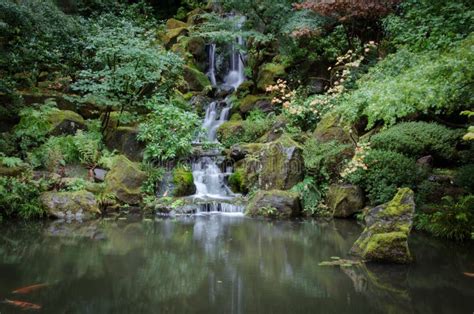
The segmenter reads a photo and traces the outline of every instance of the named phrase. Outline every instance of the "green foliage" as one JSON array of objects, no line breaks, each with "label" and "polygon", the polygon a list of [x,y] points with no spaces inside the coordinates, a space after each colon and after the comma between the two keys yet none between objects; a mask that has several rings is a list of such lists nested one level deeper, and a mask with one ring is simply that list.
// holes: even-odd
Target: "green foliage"
[{"label": "green foliage", "polygon": [[423,172],[416,164],[415,160],[409,158],[402,154],[396,152],[373,149],[369,151],[363,160],[368,169],[359,168],[354,172],[347,176],[348,181],[361,187],[365,190],[370,201],[373,205],[387,202],[391,200],[399,187],[409,187],[413,189],[417,182],[422,180],[424,176]]},{"label": "green foliage", "polygon": [[346,160],[351,157],[352,153],[351,145],[342,144],[335,141],[327,142],[323,143],[313,138],[309,138],[305,143],[303,150],[303,156],[305,168],[309,174],[316,178],[317,182],[326,183],[326,184],[332,180],[337,180]]},{"label": "green foliage", "polygon": [[5,156],[0,151],[0,164],[8,168],[12,168],[19,167],[24,165],[24,163],[21,159],[17,157],[13,157]]},{"label": "green foliage", "polygon": [[143,184],[142,187],[142,191],[148,195],[153,195],[153,197],[156,193],[156,186],[158,182],[162,179],[165,172],[165,170],[164,169],[160,167],[156,167],[150,164],[146,163],[142,164],[142,170],[147,173],[147,178]]},{"label": "green foliage", "polygon": [[290,191],[299,192],[303,207],[303,211],[306,215],[311,216],[316,216],[320,217],[328,215],[327,207],[323,204],[324,198],[328,188],[327,182],[317,183],[313,177],[306,177],[303,181],[295,185]]},{"label": "green foliage", "polygon": [[416,215],[415,223],[415,227],[420,230],[424,230],[436,236],[460,241],[470,239],[472,234],[474,231],[474,195],[469,195],[456,199],[449,197],[444,197],[443,202],[440,206],[439,210],[431,214],[420,213]]},{"label": "green foliage", "polygon": [[395,151],[410,156],[418,158],[427,155],[429,155],[446,160],[452,160],[456,153],[456,146],[460,139],[462,133],[448,128],[439,124],[423,122],[406,122],[398,124],[375,135],[370,138],[372,147],[378,149]]},{"label": "green foliage", "polygon": [[65,191],[75,192],[76,191],[81,191],[86,189],[87,183],[84,179],[80,178],[78,178],[73,181],[69,183],[68,182],[64,188]]},{"label": "green foliage", "polygon": [[454,180],[457,185],[462,187],[466,189],[467,191],[472,192],[474,191],[474,164],[469,164],[459,168],[455,176],[455,180]]},{"label": "green foliage", "polygon": [[79,152],[74,142],[74,137],[70,135],[66,136],[51,137],[41,146],[28,152],[28,161],[34,168],[39,167],[45,167],[48,171],[56,172],[61,167],[79,160]]},{"label": "green foliage", "polygon": [[60,110],[55,107],[55,103],[47,100],[43,106],[42,104],[39,108],[31,107],[26,107],[20,111],[19,115],[20,117],[20,122],[14,127],[14,136],[20,148],[24,152],[31,148],[39,145],[45,141],[47,135],[50,130],[51,125],[48,119],[48,115],[53,112]]},{"label": "green foliage", "polygon": [[153,94],[160,94],[166,97],[170,96],[173,88],[178,84],[181,75],[183,60],[177,55],[168,51],[157,45],[156,32],[146,29],[126,15],[118,16],[111,14],[104,14],[91,21],[90,32],[87,39],[88,44],[84,52],[90,57],[87,61],[87,68],[78,73],[78,80],[72,85],[72,89],[81,93],[84,97],[75,99],[81,102],[92,102],[106,110],[117,109],[132,111],[136,110],[136,106],[143,105]]},{"label": "green foliage", "polygon": [[[270,114],[268,115],[257,109],[250,112],[246,120],[240,121],[232,121],[222,125],[218,132],[221,143],[226,147],[230,147],[235,144],[242,143],[252,143],[256,141],[268,131],[269,131],[275,121],[275,116]],[[234,126],[238,126],[235,129]]]},{"label": "green foliage", "polygon": [[173,180],[174,188],[173,195],[178,197],[191,195],[195,192],[193,174],[187,166],[180,165],[173,170]]},{"label": "green foliage", "polygon": [[452,46],[456,41],[464,38],[470,34],[474,29],[474,12],[472,9],[472,2],[467,0],[404,0],[400,5],[400,15],[391,15],[385,19],[384,24],[387,33],[391,42],[398,46],[405,46],[412,50],[421,51],[421,50],[446,48]]},{"label": "green foliage", "polygon": [[90,166],[95,166],[98,162],[100,158],[102,147],[102,138],[101,133],[97,132],[85,132],[81,130],[78,130],[73,138],[73,142],[79,154],[79,160],[82,164]]},{"label": "green foliage", "polygon": [[150,101],[150,107],[154,108],[153,112],[148,115],[146,121],[139,125],[139,132],[138,139],[146,143],[146,148],[144,154],[145,160],[150,161],[154,160],[161,161],[187,156],[192,151],[192,142],[195,137],[196,130],[200,124],[200,119],[196,114],[188,112],[171,104],[163,104],[160,100],[155,98]]},{"label": "green foliage", "polygon": [[23,179],[11,177],[0,177],[0,217],[4,216],[7,217],[18,217],[23,219],[27,219],[44,216],[44,211],[41,206],[39,199],[41,189],[38,183],[31,182],[27,179]]},{"label": "green foliage", "polygon": [[33,81],[28,83],[34,84],[41,71],[51,72],[55,71],[66,72],[74,65],[80,62],[83,45],[82,38],[84,27],[81,18],[66,15],[50,0],[26,0],[20,1],[0,0],[0,36],[2,40],[2,48],[0,52],[0,70],[16,80],[13,74],[21,72],[28,72]]},{"label": "green foliage", "polygon": [[245,173],[242,169],[237,169],[229,176],[228,181],[230,188],[231,186],[232,191],[239,193],[247,193],[248,191],[245,185],[244,181],[244,177]]},{"label": "green foliage", "polygon": [[417,113],[430,114],[451,114],[472,106],[472,101],[474,97],[472,85],[474,80],[472,45],[474,44],[474,36],[471,35],[464,40],[458,42],[445,52],[430,51],[421,53],[415,53],[402,49],[396,53],[389,56],[374,67],[358,81],[358,89],[341,97],[339,110],[345,118],[351,121],[356,121],[365,116],[369,119],[367,128],[372,128],[377,121],[382,121],[387,125],[392,125],[401,119]]}]

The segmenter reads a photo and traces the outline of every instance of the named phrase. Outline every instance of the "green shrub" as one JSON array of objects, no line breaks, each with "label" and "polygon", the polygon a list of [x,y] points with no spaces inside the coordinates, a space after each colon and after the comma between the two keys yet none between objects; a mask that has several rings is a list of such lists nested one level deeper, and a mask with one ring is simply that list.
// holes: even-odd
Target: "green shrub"
[{"label": "green shrub", "polygon": [[352,183],[361,186],[365,191],[370,201],[373,205],[387,202],[391,200],[399,187],[409,187],[413,189],[418,181],[424,177],[424,173],[416,164],[415,160],[407,157],[404,155],[396,152],[380,150],[369,150],[363,161],[367,166],[367,170],[360,168],[346,177]]},{"label": "green shrub", "polygon": [[456,153],[456,146],[461,137],[462,133],[456,131],[435,123],[419,122],[407,122],[398,124],[375,135],[370,139],[372,147],[377,149],[394,151],[418,158],[427,155],[431,155],[436,158],[440,158],[444,160],[452,160]]},{"label": "green shrub", "polygon": [[317,183],[314,178],[310,177],[306,177],[303,181],[295,185],[291,190],[300,194],[302,204],[304,213],[309,216],[316,216],[320,217],[329,215],[327,208],[323,203],[328,187],[328,183]]},{"label": "green shrub", "polygon": [[244,179],[243,176],[245,175],[243,170],[241,169],[236,169],[229,177],[228,182],[233,192],[240,193],[247,193],[248,191],[244,183]]},{"label": "green shrub", "polygon": [[147,116],[147,120],[139,125],[139,130],[138,139],[146,143],[146,148],[144,154],[145,160],[150,161],[156,160],[161,161],[187,156],[192,151],[192,142],[195,137],[196,130],[200,124],[200,120],[197,115],[179,108],[171,104],[163,104],[154,99],[149,102],[159,102],[153,105],[154,111]]},{"label": "green shrub", "polygon": [[456,174],[455,179],[455,183],[459,186],[463,187],[464,188],[468,191],[472,193],[474,190],[474,164],[470,164],[459,168],[457,173]]},{"label": "green shrub", "polygon": [[305,168],[307,169],[308,173],[315,177],[318,182],[327,182],[338,179],[345,161],[352,156],[352,152],[351,145],[342,144],[334,141],[323,143],[313,138],[307,140],[303,149],[303,156]]},{"label": "green shrub", "polygon": [[338,110],[344,117],[352,122],[358,121],[365,116],[368,120],[367,129],[372,128],[377,122],[383,122],[388,126],[393,125],[400,120],[414,114],[448,114],[457,113],[472,106],[473,90],[468,82],[472,82],[474,75],[473,67],[474,57],[471,50],[474,42],[474,34],[454,44],[449,50],[441,52],[431,51],[416,53],[402,49],[384,59],[375,66],[357,82],[357,89],[340,97]]},{"label": "green shrub", "polygon": [[50,137],[44,144],[37,148],[32,150],[28,153],[28,161],[34,168],[43,167],[50,171],[55,172],[61,166],[78,161],[79,159],[79,152],[74,142],[74,137],[70,135],[65,136]]},{"label": "green shrub", "polygon": [[436,236],[460,241],[470,239],[472,234],[474,231],[474,195],[469,195],[456,199],[449,197],[444,197],[441,205],[438,211],[432,214],[428,214],[420,213],[416,215],[415,222],[415,227],[420,230],[424,230]]},{"label": "green shrub", "polygon": [[51,125],[48,119],[48,115],[52,112],[57,111],[56,104],[52,101],[46,101],[45,104],[38,108],[32,107],[27,107],[21,110],[19,114],[20,118],[20,122],[14,127],[14,136],[21,150],[25,152],[29,149],[37,146],[43,143],[46,139],[47,135],[50,130]]},{"label": "green shrub", "polygon": [[221,143],[226,147],[230,147],[235,144],[242,143],[250,143],[255,142],[268,131],[269,131],[275,121],[275,117],[272,115],[267,115],[259,110],[252,110],[246,120],[236,121],[230,121],[223,124],[218,130],[218,137]]},{"label": "green shrub", "polygon": [[26,179],[23,179],[11,177],[0,177],[0,217],[4,216],[7,217],[16,217],[24,219],[39,217],[44,216],[44,211],[40,204],[39,197],[42,189],[36,184]]}]

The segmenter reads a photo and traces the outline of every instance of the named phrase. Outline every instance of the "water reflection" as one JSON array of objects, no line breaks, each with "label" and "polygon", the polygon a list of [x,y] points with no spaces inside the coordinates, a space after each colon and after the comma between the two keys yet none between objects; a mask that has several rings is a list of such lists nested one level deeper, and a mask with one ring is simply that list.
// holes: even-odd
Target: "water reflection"
[{"label": "water reflection", "polygon": [[[318,263],[336,256],[344,258],[361,231],[358,225],[349,221],[322,223],[308,221],[280,222],[221,215],[206,215],[154,221],[97,221],[84,224],[58,222],[0,225],[0,298],[18,297],[11,294],[12,290],[35,283],[50,283],[49,287],[22,297],[26,301],[42,304],[44,313],[143,313],[166,312],[189,313],[302,313],[313,312],[336,313],[374,313],[391,311],[395,313],[449,313],[454,308],[462,312],[473,312],[474,281],[461,273],[474,271],[473,247],[435,240],[419,235],[413,236],[411,246],[418,263],[409,267],[370,265],[348,268],[319,267]],[[0,304],[0,313],[13,313],[18,310],[6,304]]]}]

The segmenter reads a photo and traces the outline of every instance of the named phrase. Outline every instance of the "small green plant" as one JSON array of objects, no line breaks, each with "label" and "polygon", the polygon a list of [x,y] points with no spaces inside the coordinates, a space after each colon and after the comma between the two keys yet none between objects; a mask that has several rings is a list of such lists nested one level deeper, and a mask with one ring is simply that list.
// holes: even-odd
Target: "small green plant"
[{"label": "small green plant", "polygon": [[166,171],[162,168],[158,168],[150,164],[147,163],[143,163],[145,164],[142,164],[142,170],[146,172],[147,174],[147,178],[145,182],[143,183],[142,187],[142,191],[148,195],[150,195],[155,196],[156,192],[156,186],[158,182],[162,179],[165,172]]},{"label": "small green plant", "polygon": [[327,216],[328,214],[327,208],[323,202],[328,188],[328,183],[323,183],[317,184],[313,177],[306,177],[303,181],[295,185],[291,190],[299,193],[300,195],[303,207],[303,212],[308,216],[319,216],[317,217]]},{"label": "small green plant", "polygon": [[100,158],[102,146],[102,138],[100,133],[96,132],[85,132],[81,130],[78,130],[73,138],[73,142],[78,152],[79,161],[83,164],[89,167],[94,167],[98,162]]},{"label": "small green plant", "polygon": [[40,193],[42,192],[42,183],[36,183],[31,181],[27,178],[0,177],[0,216],[11,217],[16,217],[26,219],[34,218],[43,216],[45,213],[39,200]]},{"label": "small green plant", "polygon": [[430,214],[420,213],[416,215],[415,223],[415,227],[420,230],[424,230],[436,236],[460,241],[470,239],[474,230],[474,195],[468,195],[457,199],[449,196],[444,197],[439,209],[434,213]]},{"label": "small green plant", "polygon": [[65,185],[64,190],[73,192],[74,191],[81,191],[86,189],[87,183],[84,179],[79,178]]},{"label": "small green plant", "polygon": [[278,211],[275,207],[267,206],[268,207],[263,207],[259,208],[256,214],[257,216],[261,216],[271,218],[276,218],[278,215]]},{"label": "small green plant", "polygon": [[12,157],[4,156],[1,152],[0,155],[0,164],[1,164],[6,167],[11,168],[19,167],[24,165],[25,164],[20,158],[16,157]]}]

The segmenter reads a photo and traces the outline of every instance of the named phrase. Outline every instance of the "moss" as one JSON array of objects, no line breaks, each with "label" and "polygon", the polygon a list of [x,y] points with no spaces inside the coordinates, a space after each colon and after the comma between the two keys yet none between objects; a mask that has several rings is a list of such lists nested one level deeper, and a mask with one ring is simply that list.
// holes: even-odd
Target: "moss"
[{"label": "moss", "polygon": [[391,216],[395,216],[395,217],[404,215],[409,213],[412,209],[412,204],[407,200],[413,199],[414,193],[411,189],[407,188],[401,188],[390,202],[386,206],[384,210],[379,212],[379,216],[384,217]]},{"label": "moss", "polygon": [[209,79],[205,74],[194,67],[192,66],[188,65],[184,66],[184,78],[187,83],[188,83],[190,91],[201,91],[211,86]]},{"label": "moss", "polygon": [[242,98],[250,94],[254,86],[254,83],[250,80],[246,80],[248,81],[244,81],[237,89],[236,93],[237,97]]},{"label": "moss", "polygon": [[85,121],[84,120],[80,115],[75,112],[68,110],[55,110],[48,113],[47,119],[50,124],[51,122],[52,129],[53,129],[63,122],[66,121],[71,121],[81,125],[84,125]]},{"label": "moss", "polygon": [[244,193],[248,192],[248,190],[245,184],[245,173],[242,168],[241,168],[234,170],[234,173],[229,176],[229,180],[228,181],[231,188],[233,192],[238,193]]},{"label": "moss", "polygon": [[217,138],[224,146],[229,147],[237,143],[242,142],[245,133],[244,124],[242,120],[238,121],[232,120],[234,121],[228,121],[224,123],[218,128],[217,133]]},{"label": "moss", "polygon": [[173,196],[177,197],[193,195],[196,191],[196,188],[194,184],[194,180],[192,172],[183,167],[176,167],[173,172],[173,182],[175,186],[173,192]]},{"label": "moss", "polygon": [[26,168],[24,167],[6,167],[2,165],[0,165],[0,176],[13,177],[17,177],[19,176],[26,171]]},{"label": "moss", "polygon": [[186,23],[173,18],[169,19],[168,19],[166,23],[166,28],[169,30],[181,28],[184,28],[188,26]]},{"label": "moss", "polygon": [[298,216],[301,214],[301,209],[299,201],[299,194],[295,192],[279,190],[274,190],[264,191],[260,190],[253,196],[248,205],[246,210],[246,214],[252,216],[260,216],[276,218],[286,218]]},{"label": "moss", "polygon": [[84,214],[89,213],[96,214],[100,213],[97,202],[93,194],[89,192],[85,191],[76,191],[74,192],[46,192],[41,195],[40,200],[43,205],[47,210],[49,215],[56,217],[60,217],[64,216],[68,212],[75,214],[83,210]]},{"label": "moss", "polygon": [[238,121],[242,121],[242,118],[240,114],[239,113],[235,113],[230,117],[229,121],[235,122]]},{"label": "moss", "polygon": [[314,133],[314,135],[318,140],[322,142],[326,142],[334,140],[338,141],[342,143],[352,143],[351,137],[348,131],[351,126],[342,124],[339,116],[333,113],[325,114],[318,124]]},{"label": "moss", "polygon": [[121,202],[133,205],[140,203],[142,198],[141,188],[147,177],[145,172],[141,171],[139,163],[132,162],[124,156],[121,155],[114,158],[113,164],[111,169],[107,174],[105,180],[107,193],[113,193]]},{"label": "moss", "polygon": [[254,108],[256,103],[260,101],[266,100],[270,100],[270,97],[269,97],[265,95],[247,95],[247,96],[240,100],[239,103],[239,109],[241,113],[245,114],[253,110]]},{"label": "moss", "polygon": [[283,64],[273,63],[268,63],[264,65],[263,65],[260,70],[258,75],[257,82],[257,88],[262,91],[265,91],[266,87],[270,85],[272,85],[276,83],[276,79],[285,75],[286,74],[285,70],[285,66]]},{"label": "moss", "polygon": [[360,246],[362,250],[362,256],[371,260],[385,260],[387,256],[391,256],[396,261],[400,263],[408,262],[412,259],[408,248],[407,239],[407,233],[401,232],[393,232],[387,233],[375,234],[371,237],[366,239]]}]

